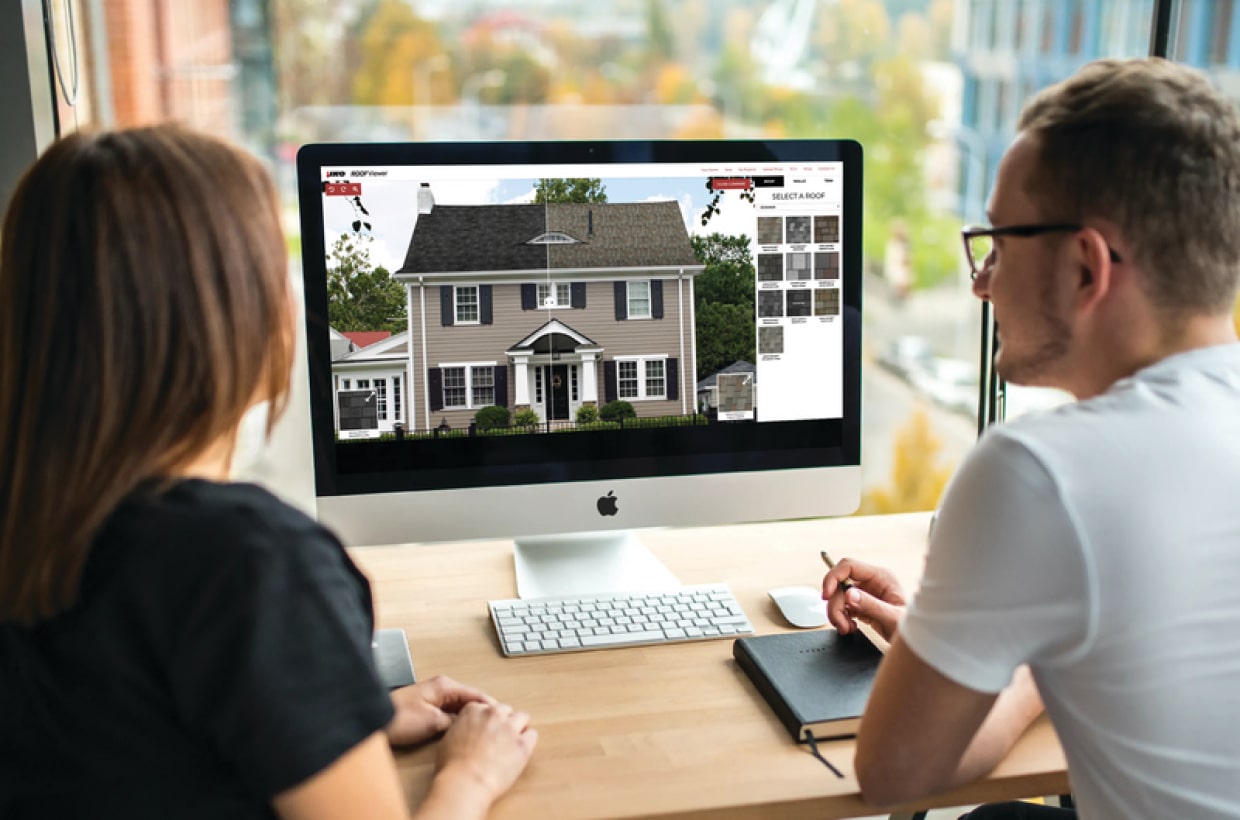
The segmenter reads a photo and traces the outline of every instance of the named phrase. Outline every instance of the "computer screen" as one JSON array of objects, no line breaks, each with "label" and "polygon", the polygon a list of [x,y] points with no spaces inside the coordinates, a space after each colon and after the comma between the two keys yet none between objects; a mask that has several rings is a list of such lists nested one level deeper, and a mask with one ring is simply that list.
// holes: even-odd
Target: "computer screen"
[{"label": "computer screen", "polygon": [[860,497],[861,147],[850,140],[307,144],[297,157],[316,496],[319,517],[352,545],[499,538],[518,538],[518,572],[524,549],[578,564],[571,574],[589,590],[655,584],[658,566],[600,562],[597,545],[636,542],[591,534],[661,526],[703,525],[851,513]]}]

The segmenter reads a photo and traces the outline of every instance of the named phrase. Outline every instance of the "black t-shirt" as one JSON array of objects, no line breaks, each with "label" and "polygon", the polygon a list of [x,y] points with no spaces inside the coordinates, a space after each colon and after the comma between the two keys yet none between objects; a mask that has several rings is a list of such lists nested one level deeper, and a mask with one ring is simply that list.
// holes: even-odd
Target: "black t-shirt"
[{"label": "black t-shirt", "polygon": [[318,772],[392,719],[391,697],[376,677],[370,645],[374,625],[369,587],[334,535],[257,486],[186,480],[161,495],[135,494],[115,511],[94,542],[87,561],[79,600],[71,610],[31,628],[0,624],[0,818],[236,818],[271,817],[270,798]]}]

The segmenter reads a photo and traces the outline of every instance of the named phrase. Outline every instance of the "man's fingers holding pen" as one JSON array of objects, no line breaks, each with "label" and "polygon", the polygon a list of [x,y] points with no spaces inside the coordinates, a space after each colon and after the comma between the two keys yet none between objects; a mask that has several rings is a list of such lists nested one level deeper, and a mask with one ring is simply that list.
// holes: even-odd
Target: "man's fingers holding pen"
[{"label": "man's fingers holding pen", "polygon": [[854,587],[850,587],[840,596],[835,597],[842,599],[843,604],[836,612],[832,611],[833,602],[827,606],[829,618],[841,634],[849,634],[859,628],[857,622],[868,624],[885,640],[889,642],[894,639],[904,607],[886,603]]},{"label": "man's fingers holding pen", "polygon": [[[843,634],[849,634],[857,628],[856,619],[872,624],[886,639],[893,634],[905,601],[902,589],[894,574],[885,568],[843,557],[824,577],[822,587],[823,596],[828,602],[827,612],[830,622]],[[849,585],[856,589],[846,589]]]},{"label": "man's fingers holding pen", "polygon": [[846,581],[884,602],[900,606],[906,604],[901,586],[894,574],[884,568],[849,558],[843,558],[823,577],[822,590],[824,599],[828,599],[835,595],[840,586]]}]

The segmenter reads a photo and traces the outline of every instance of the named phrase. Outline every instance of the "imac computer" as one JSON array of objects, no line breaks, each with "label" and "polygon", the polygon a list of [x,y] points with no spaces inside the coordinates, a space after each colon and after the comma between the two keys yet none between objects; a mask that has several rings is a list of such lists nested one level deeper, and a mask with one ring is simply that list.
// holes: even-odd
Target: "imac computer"
[{"label": "imac computer", "polygon": [[514,538],[519,596],[525,597],[664,588],[677,582],[633,537],[639,529],[851,514],[860,497],[860,426],[862,150],[851,140],[379,143],[304,145],[297,157],[316,499],[319,518],[351,545]]}]

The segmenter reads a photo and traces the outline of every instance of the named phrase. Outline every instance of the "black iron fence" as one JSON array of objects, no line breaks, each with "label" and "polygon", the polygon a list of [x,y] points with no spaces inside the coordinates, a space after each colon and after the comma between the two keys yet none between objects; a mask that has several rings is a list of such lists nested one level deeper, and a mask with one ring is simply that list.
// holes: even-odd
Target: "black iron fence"
[{"label": "black iron fence", "polygon": [[[579,423],[570,420],[556,421],[542,421],[534,424],[493,427],[481,430],[475,421],[464,427],[453,427],[445,423],[433,428],[406,428],[397,423],[395,431],[381,433],[377,440],[388,441],[509,436],[538,434],[598,431],[622,431],[626,430],[707,426],[713,422],[705,415],[699,414],[626,418],[613,421],[598,421]],[[337,434],[338,442],[372,441],[376,438],[342,438]]]}]

